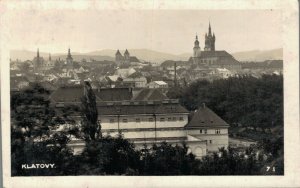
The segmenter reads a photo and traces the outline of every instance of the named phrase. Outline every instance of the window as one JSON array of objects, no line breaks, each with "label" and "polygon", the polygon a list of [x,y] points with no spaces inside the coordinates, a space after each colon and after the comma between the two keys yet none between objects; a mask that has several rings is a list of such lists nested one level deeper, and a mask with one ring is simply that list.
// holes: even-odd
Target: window
[{"label": "window", "polygon": [[123,124],[124,123],[127,123],[128,121],[128,119],[122,119]]},{"label": "window", "polygon": [[114,119],[110,119],[110,123],[114,123]]},{"label": "window", "polygon": [[207,134],[207,129],[204,129],[204,133]]},{"label": "window", "polygon": [[165,121],[165,118],[160,118],[160,121],[163,122]]},{"label": "window", "polygon": [[183,117],[179,117],[179,120],[182,121],[185,119]]},{"label": "window", "polygon": [[153,118],[149,118],[149,122],[153,122]]},{"label": "window", "polygon": [[172,120],[175,121],[178,119],[175,117],[173,117]]},{"label": "window", "polygon": [[216,129],[215,132],[216,134],[220,134],[220,129]]},{"label": "window", "polygon": [[170,117],[168,117],[168,121],[171,121],[173,119]]},{"label": "window", "polygon": [[209,140],[209,143],[212,144],[212,140]]},{"label": "window", "polygon": [[140,118],[136,118],[136,121],[137,123],[142,121],[141,120]]},{"label": "window", "polygon": [[203,132],[201,128],[200,131],[201,135]]}]

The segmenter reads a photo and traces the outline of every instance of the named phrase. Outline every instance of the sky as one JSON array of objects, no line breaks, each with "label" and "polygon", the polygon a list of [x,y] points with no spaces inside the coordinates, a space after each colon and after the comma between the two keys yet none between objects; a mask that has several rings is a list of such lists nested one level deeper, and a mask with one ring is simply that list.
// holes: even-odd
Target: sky
[{"label": "sky", "polygon": [[268,50],[278,48],[282,48],[282,25],[281,12],[277,10],[165,10],[83,10],[46,10],[40,11],[36,9],[34,10],[20,10],[11,12],[7,17],[10,36],[10,44],[13,49],[36,51],[37,48],[44,52],[57,53],[65,53],[69,46],[73,52],[87,52],[105,49],[149,49],[173,54],[192,53],[193,45],[196,33],[198,33],[201,50],[204,48],[204,36],[208,29],[209,20],[216,37],[216,50],[225,50],[229,52],[235,52],[253,50]]}]

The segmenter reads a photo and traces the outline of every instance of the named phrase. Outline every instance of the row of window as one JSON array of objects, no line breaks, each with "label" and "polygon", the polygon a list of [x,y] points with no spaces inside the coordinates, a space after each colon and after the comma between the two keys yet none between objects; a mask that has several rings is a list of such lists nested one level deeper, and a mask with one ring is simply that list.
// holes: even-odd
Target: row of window
[{"label": "row of window", "polygon": [[[169,117],[167,118],[159,118],[160,123],[161,122],[170,121],[184,121],[184,118],[182,117],[177,118],[179,117]],[[135,118],[135,122],[137,123],[141,122],[141,118]],[[128,119],[124,118],[121,120],[123,123],[127,123],[128,121]],[[153,122],[154,120],[154,118],[148,118],[148,122]],[[115,119],[110,119],[110,121],[109,119],[110,123],[114,123],[115,121]]]},{"label": "row of window", "polygon": [[[202,133],[207,134],[207,129],[200,129],[200,134],[204,134]],[[220,129],[215,129],[215,134],[220,134]]]}]

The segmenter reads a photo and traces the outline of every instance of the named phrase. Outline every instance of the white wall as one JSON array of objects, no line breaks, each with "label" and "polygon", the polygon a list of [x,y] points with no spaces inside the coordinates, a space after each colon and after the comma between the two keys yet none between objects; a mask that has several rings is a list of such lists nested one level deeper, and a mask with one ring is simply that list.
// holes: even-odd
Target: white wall
[{"label": "white wall", "polygon": [[[120,116],[118,121],[118,116],[99,116],[98,118],[100,121],[103,130],[104,129],[127,129],[148,128],[158,128],[179,127],[184,127],[188,122],[188,115],[186,114],[172,114],[168,115],[158,115],[155,117],[152,115],[140,115],[124,116]],[[114,119],[113,123],[110,122],[110,119]],[[136,119],[140,119],[140,122],[137,122]],[[148,121],[151,117],[153,121]],[[123,122],[124,119],[128,120],[126,121],[128,122]],[[164,118],[164,121],[161,121],[161,118]],[[168,118],[172,118],[170,122]],[[174,122],[173,118],[177,118]],[[156,118],[156,123],[155,121]]]},{"label": "white wall", "polygon": [[[187,134],[194,135],[196,135],[196,137],[202,140],[207,140],[207,148],[209,152],[219,151],[217,150],[222,147],[223,147],[227,148],[229,144],[228,131],[228,129],[226,128],[203,128],[202,131],[202,133],[200,133],[200,129],[195,129],[189,130],[188,129]],[[217,129],[221,130],[219,134],[216,134],[216,129]],[[204,129],[207,129],[207,133],[206,135]]]}]

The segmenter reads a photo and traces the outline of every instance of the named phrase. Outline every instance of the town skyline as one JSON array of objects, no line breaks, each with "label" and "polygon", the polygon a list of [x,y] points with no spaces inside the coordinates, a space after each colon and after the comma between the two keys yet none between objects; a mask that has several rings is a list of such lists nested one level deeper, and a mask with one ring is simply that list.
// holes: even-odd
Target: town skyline
[{"label": "town skyline", "polygon": [[[36,10],[32,12],[24,11],[10,14],[13,23],[10,28],[12,49],[34,51],[38,48],[42,51],[54,53],[64,53],[66,48],[71,47],[74,52],[83,53],[100,50],[109,49],[146,49],[173,54],[192,53],[192,45],[197,33],[202,51],[203,50],[205,34],[208,30],[209,21],[211,24],[212,30],[215,34],[217,43],[216,50],[226,50],[232,53],[241,51],[262,50],[268,50],[282,48],[282,29],[280,23],[281,15],[279,11],[271,10],[215,10],[211,11],[205,10],[198,11],[192,10],[129,10],[117,11],[113,10],[97,11],[77,11],[71,15],[66,11],[57,13],[57,11],[40,11]],[[223,19],[229,20],[224,24]],[[253,15],[260,15],[253,18]],[[179,30],[175,28],[185,28]],[[24,33],[24,30],[29,31]],[[26,37],[23,35],[27,33]]]}]

